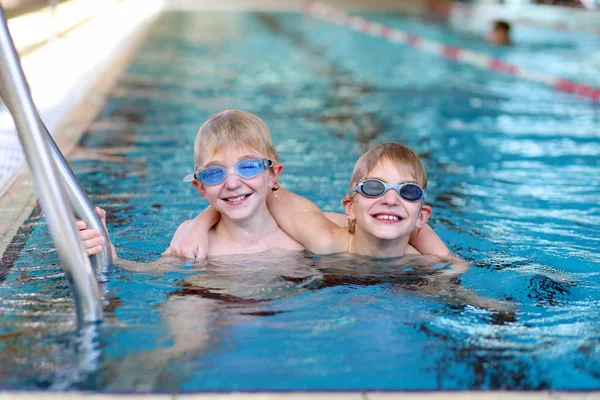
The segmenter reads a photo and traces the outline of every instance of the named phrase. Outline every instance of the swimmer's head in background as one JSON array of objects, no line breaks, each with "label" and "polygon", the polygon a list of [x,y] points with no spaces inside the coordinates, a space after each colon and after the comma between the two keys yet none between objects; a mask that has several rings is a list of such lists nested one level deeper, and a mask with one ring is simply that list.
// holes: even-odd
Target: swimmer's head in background
[{"label": "swimmer's head in background", "polygon": [[509,22],[502,20],[497,20],[493,22],[492,29],[488,36],[488,42],[492,44],[499,45],[511,45],[510,32],[511,28]]}]

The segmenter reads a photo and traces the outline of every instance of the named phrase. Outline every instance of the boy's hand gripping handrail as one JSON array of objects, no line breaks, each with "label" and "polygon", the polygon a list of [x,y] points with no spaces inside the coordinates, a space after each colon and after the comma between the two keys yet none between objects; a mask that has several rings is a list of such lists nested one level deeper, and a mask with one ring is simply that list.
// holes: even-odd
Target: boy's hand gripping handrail
[{"label": "boy's hand gripping handrail", "polygon": [[102,251],[90,257],[98,278],[102,281],[106,281],[108,269],[114,262],[112,255],[108,233],[104,225],[95,211],[93,205],[62,154],[45,125],[38,117],[40,128],[46,135],[51,152],[53,160],[59,172],[62,184],[75,215],[77,217],[86,222],[89,228],[99,230],[105,238]]}]

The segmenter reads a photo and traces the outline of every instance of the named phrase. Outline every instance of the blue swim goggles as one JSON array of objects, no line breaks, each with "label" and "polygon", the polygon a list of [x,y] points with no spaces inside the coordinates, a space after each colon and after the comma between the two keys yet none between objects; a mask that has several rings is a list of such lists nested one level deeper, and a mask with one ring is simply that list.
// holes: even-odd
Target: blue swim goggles
[{"label": "blue swim goggles", "polygon": [[366,197],[371,198],[376,198],[385,194],[388,190],[393,189],[404,199],[411,202],[423,200],[425,199],[426,195],[425,191],[418,185],[410,182],[398,184],[389,184],[378,179],[371,178],[357,184],[354,190]]},{"label": "blue swim goggles", "polygon": [[[216,185],[222,183],[228,175],[228,168],[224,166],[216,165],[198,170],[195,172],[186,176],[183,180],[185,182],[189,182],[196,180],[206,185]],[[243,179],[250,179],[255,177],[272,166],[273,162],[270,160],[262,158],[264,159],[246,159],[238,162],[234,167],[234,173]]]}]

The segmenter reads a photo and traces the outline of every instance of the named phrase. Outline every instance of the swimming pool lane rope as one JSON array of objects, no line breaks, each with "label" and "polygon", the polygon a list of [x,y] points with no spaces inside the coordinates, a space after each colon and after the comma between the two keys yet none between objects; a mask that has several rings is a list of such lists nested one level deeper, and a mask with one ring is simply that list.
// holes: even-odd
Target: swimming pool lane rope
[{"label": "swimming pool lane rope", "polygon": [[560,91],[579,95],[595,102],[600,100],[600,89],[537,71],[528,70],[482,53],[458,47],[451,46],[381,24],[374,22],[362,17],[350,15],[333,7],[317,2],[309,2],[304,10],[306,14],[344,26],[350,29],[395,43],[408,45],[418,50],[435,54],[454,61],[482,69],[495,71],[545,85]]}]

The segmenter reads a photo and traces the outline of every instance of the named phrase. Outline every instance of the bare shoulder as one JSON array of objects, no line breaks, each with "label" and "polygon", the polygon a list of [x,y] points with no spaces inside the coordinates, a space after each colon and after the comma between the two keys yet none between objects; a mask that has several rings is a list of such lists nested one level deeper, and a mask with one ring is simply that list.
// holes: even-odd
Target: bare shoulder
[{"label": "bare shoulder", "polygon": [[269,242],[272,243],[274,248],[298,251],[304,250],[306,248],[302,244],[295,240],[293,238],[280,228],[275,230],[269,238]]},{"label": "bare shoulder", "polygon": [[416,248],[409,244],[408,243],[405,253],[407,255],[422,255]]},{"label": "bare shoulder", "polygon": [[349,251],[348,245],[350,241],[351,235],[348,231],[348,227],[336,227],[320,231],[323,232],[314,238],[311,248],[307,249],[316,254],[329,254],[345,252]]},{"label": "bare shoulder", "polygon": [[194,221],[192,218],[191,220],[187,220],[180,224],[175,233],[172,240],[172,243],[176,241],[181,240],[188,236],[191,230],[192,231],[193,229]]},{"label": "bare shoulder", "polygon": [[187,220],[180,224],[175,233],[168,248],[163,255],[187,258],[197,258],[199,254],[198,250],[201,238],[197,235],[194,234],[195,228],[194,220]]}]

